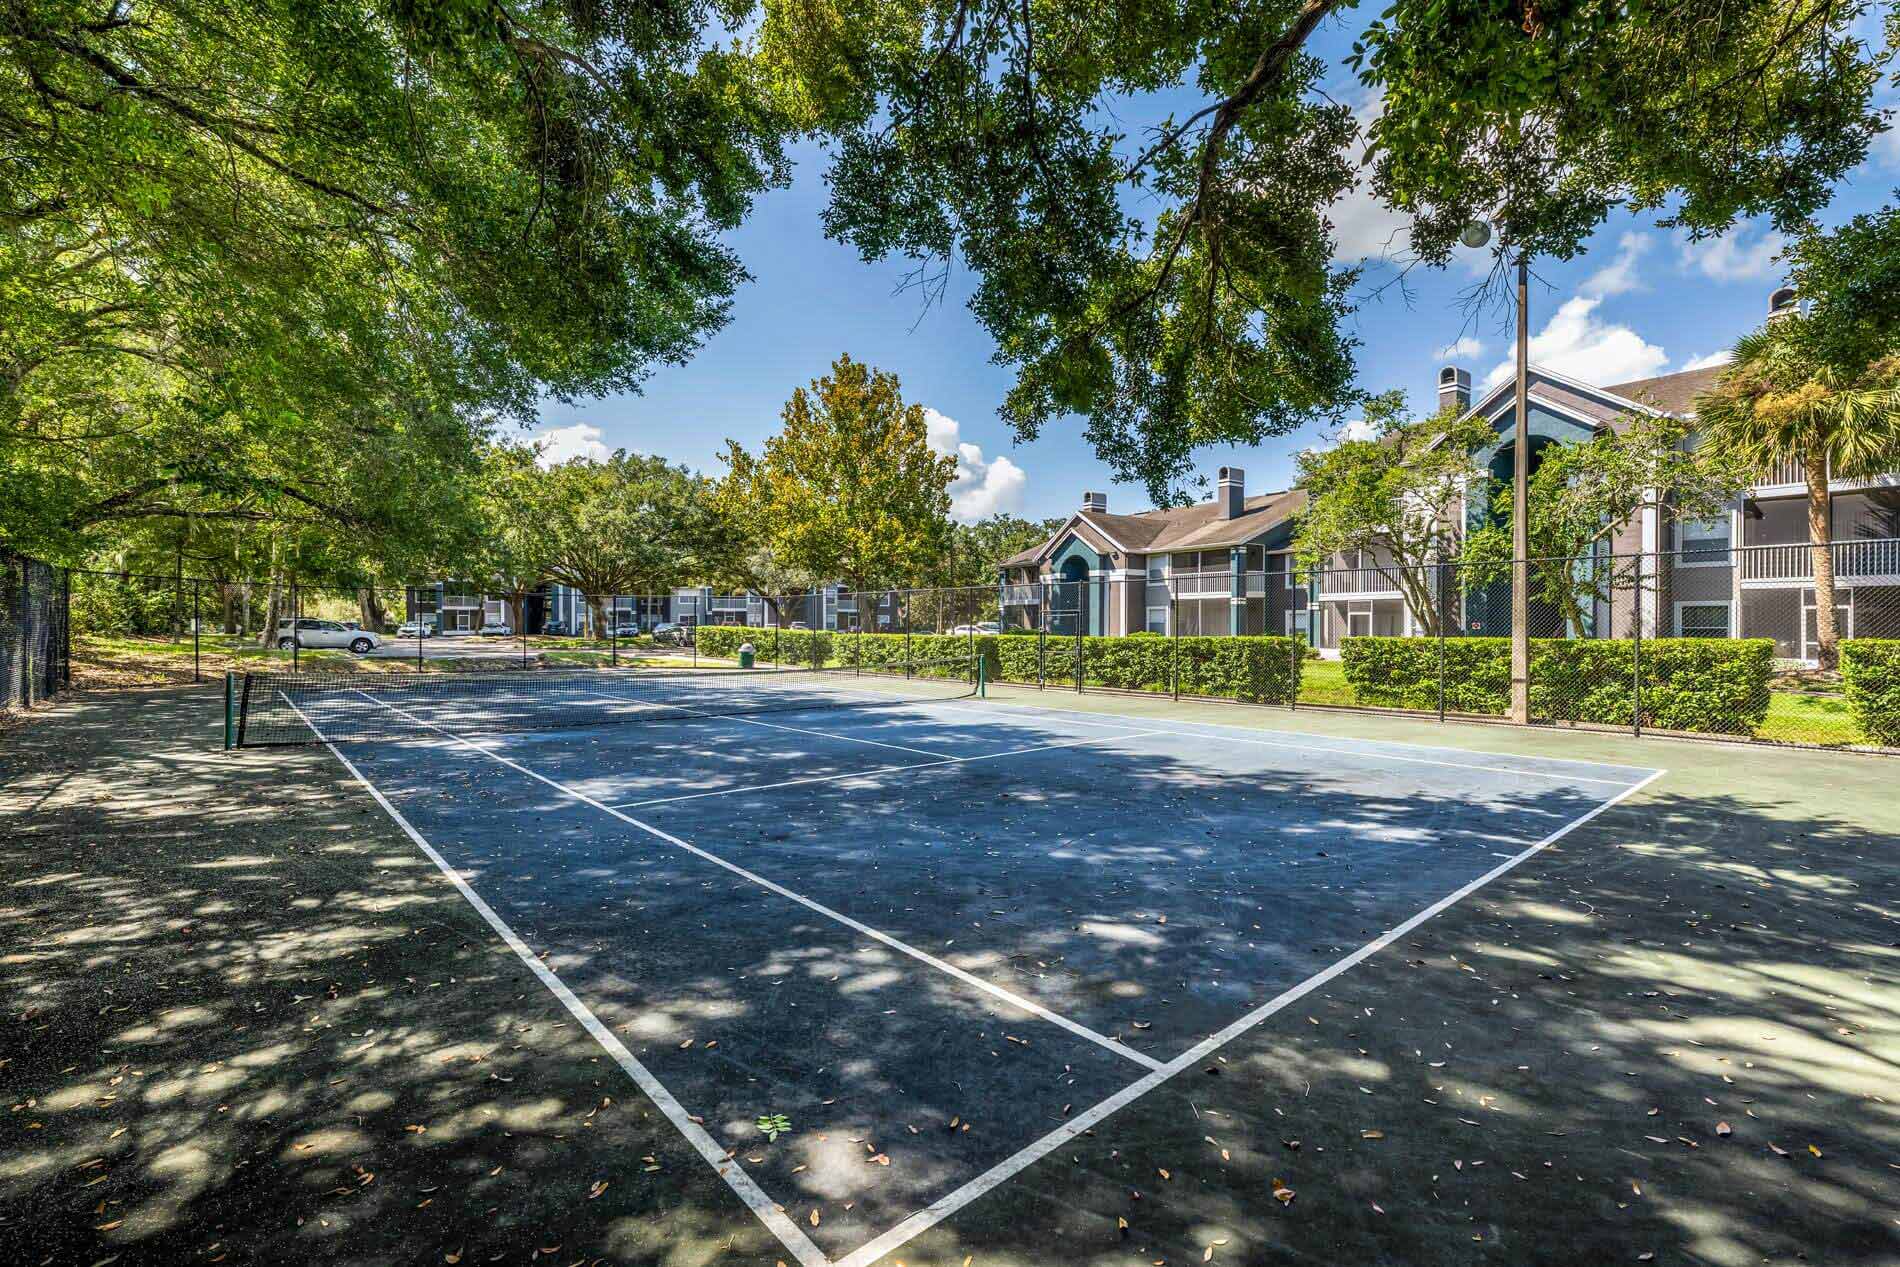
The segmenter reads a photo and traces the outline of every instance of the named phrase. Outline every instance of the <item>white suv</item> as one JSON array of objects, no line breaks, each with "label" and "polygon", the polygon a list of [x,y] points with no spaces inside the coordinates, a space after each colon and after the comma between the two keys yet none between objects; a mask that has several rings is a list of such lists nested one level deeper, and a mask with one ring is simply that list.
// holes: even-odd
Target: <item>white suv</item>
[{"label": "white suv", "polygon": [[302,617],[295,622],[294,635],[291,621],[283,621],[278,624],[276,644],[280,650],[289,650],[294,645],[300,648],[345,648],[358,655],[366,654],[382,644],[379,636],[369,631],[351,628],[337,621]]}]

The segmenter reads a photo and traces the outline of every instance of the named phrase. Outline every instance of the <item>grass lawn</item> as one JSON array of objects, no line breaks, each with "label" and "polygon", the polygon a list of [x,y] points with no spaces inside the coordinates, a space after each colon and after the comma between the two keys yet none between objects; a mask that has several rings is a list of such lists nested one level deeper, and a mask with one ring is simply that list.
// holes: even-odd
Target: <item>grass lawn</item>
[{"label": "grass lawn", "polygon": [[1776,690],[1771,693],[1768,714],[1756,736],[1762,739],[1819,744],[1866,743],[1844,697],[1832,694]]},{"label": "grass lawn", "polygon": [[[1767,717],[1755,737],[1770,741],[1830,745],[1866,743],[1843,696],[1819,692],[1772,690]],[[1343,662],[1336,660],[1309,660],[1303,665],[1299,703],[1315,705],[1356,705],[1356,695],[1345,679]]]}]

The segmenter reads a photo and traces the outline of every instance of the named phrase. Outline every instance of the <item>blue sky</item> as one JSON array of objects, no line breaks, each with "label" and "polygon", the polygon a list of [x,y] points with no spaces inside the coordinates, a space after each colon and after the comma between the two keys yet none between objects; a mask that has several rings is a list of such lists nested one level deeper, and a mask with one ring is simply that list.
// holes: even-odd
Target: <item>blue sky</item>
[{"label": "blue sky", "polygon": [[[952,492],[960,519],[999,509],[1038,518],[1069,512],[1088,488],[1108,491],[1111,511],[1140,511],[1151,504],[1140,485],[1116,485],[1082,439],[1080,421],[1053,424],[1034,443],[1017,445],[996,413],[1011,378],[990,360],[994,345],[968,312],[969,278],[954,276],[943,303],[925,309],[918,292],[900,289],[907,262],[866,263],[821,232],[825,155],[815,147],[802,147],[792,185],[761,198],[747,223],[727,238],[754,278],[736,294],[731,320],[688,365],[659,367],[639,394],[546,407],[540,437],[560,456],[629,447],[717,474],[717,454],[728,436],[755,450],[778,426],[780,410],[793,388],[821,375],[840,352],[899,375],[906,398],[932,409],[933,443],[962,453],[962,476]],[[1530,299],[1533,361],[1588,381],[1612,383],[1702,364],[1760,321],[1779,275],[1773,259],[1780,242],[1761,225],[1742,225],[1722,239],[1697,244],[1621,214],[1606,222],[1579,260],[1535,263]],[[1367,299],[1353,319],[1360,385],[1369,391],[1403,388],[1415,409],[1432,408],[1437,367],[1454,363],[1468,368],[1478,389],[1508,365],[1510,313],[1492,310],[1473,323],[1459,301],[1483,267],[1476,254],[1444,271],[1412,270],[1405,283]],[[1199,470],[1241,465],[1251,492],[1286,487],[1293,475],[1292,454],[1328,438],[1310,429],[1248,449],[1209,449],[1196,461]],[[1353,195],[1333,209],[1341,259],[1374,258],[1403,247],[1401,222],[1367,198]],[[1882,205],[1900,180],[1900,143],[1892,132],[1878,139],[1873,156],[1839,190],[1824,218],[1830,222]],[[1392,276],[1393,266],[1374,262],[1359,289],[1369,293]],[[1364,91],[1345,78],[1333,86],[1336,99],[1364,106]],[[1185,93],[1172,103],[1177,108],[1199,104]]]}]

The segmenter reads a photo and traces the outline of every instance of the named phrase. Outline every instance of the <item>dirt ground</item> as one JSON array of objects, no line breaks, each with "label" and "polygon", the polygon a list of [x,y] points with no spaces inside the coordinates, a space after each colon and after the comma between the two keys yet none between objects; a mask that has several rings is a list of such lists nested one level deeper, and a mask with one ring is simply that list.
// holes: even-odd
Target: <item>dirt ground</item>
[{"label": "dirt ground", "polygon": [[[1089,697],[1061,706],[1659,767],[1670,774],[1219,1052],[1201,1073],[1171,1080],[891,1254],[891,1262],[952,1265],[1268,1263],[1897,1263],[1900,1244],[1900,761],[1883,758]],[[0,734],[0,938],[5,1025],[0,1060],[8,1107],[0,1153],[0,1233],[17,1263],[346,1262],[772,1264],[789,1256],[331,756],[321,748],[223,754],[217,688],[76,692]]]}]

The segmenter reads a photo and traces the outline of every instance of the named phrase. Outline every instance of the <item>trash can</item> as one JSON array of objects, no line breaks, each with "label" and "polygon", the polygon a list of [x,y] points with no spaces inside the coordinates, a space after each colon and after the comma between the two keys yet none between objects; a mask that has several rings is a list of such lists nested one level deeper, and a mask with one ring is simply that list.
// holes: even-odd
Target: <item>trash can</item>
[{"label": "trash can", "polygon": [[738,655],[739,668],[750,669],[755,665],[756,648],[749,641],[739,646]]}]

